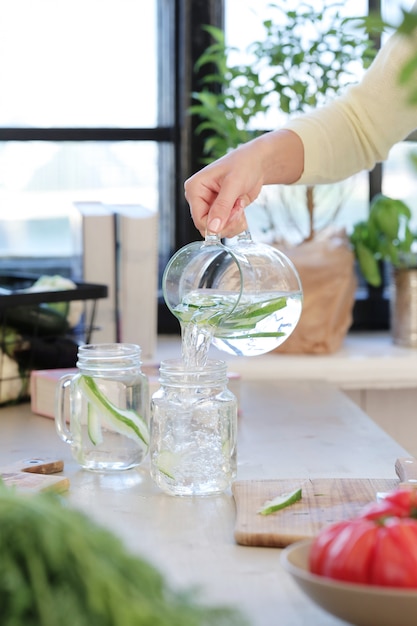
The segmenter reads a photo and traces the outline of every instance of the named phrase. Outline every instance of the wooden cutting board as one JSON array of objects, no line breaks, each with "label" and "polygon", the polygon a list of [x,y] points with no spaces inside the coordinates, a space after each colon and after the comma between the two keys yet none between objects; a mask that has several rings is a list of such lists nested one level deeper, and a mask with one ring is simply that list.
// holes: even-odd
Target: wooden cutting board
[{"label": "wooden cutting board", "polygon": [[0,468],[0,475],[1,479],[6,486],[13,486],[20,490],[32,492],[39,492],[48,491],[61,492],[66,491],[69,487],[69,479],[61,475],[55,475],[63,470],[64,465],[63,460],[31,458],[19,461]]},{"label": "wooden cutting board", "polygon": [[[315,536],[324,525],[354,516],[364,505],[376,500],[376,493],[389,491],[399,486],[398,479],[377,479],[317,478],[315,479],[290,479],[239,481],[233,482],[232,489],[236,504],[236,519],[234,535],[237,543],[242,545],[253,546],[284,547],[296,541]],[[259,514],[258,511],[266,501],[299,488],[302,487],[302,499],[292,505],[266,516]]]}]

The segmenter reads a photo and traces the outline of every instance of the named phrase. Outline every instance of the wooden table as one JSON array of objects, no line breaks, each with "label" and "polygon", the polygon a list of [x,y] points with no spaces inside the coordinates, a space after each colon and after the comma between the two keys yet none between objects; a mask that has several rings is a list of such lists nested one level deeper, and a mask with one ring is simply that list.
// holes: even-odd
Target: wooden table
[{"label": "wooden table", "polygon": [[[298,589],[279,563],[280,549],[236,546],[233,535],[235,516],[234,501],[230,493],[218,497],[198,498],[178,498],[162,494],[150,480],[146,463],[143,467],[116,475],[94,474],[81,470],[71,458],[69,447],[58,439],[52,420],[31,414],[28,404],[0,409],[0,458],[2,464],[31,456],[57,456],[65,460],[65,473],[70,479],[69,501],[121,535],[130,548],[148,558],[161,569],[176,586],[201,585],[201,598],[210,602],[236,605],[247,614],[254,626],[334,626],[343,624],[317,607]],[[409,455],[343,394],[330,386],[314,383],[296,384],[246,381],[242,383],[238,457],[238,479],[309,477],[350,477],[395,478],[394,464],[397,457]]]}]

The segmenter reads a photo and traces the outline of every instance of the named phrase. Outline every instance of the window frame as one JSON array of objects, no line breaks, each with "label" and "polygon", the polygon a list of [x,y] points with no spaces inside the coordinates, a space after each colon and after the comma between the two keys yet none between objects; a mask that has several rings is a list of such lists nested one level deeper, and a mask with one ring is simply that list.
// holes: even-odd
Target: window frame
[{"label": "window frame", "polygon": [[[159,170],[164,173],[159,176],[160,254],[159,264],[160,274],[171,254],[180,247],[200,237],[192,221],[183,190],[183,181],[200,169],[203,152],[203,138],[195,132],[199,119],[187,113],[192,100],[192,92],[199,89],[205,67],[198,72],[194,70],[195,62],[211,42],[210,35],[200,27],[208,23],[224,29],[224,0],[157,0],[158,56],[158,124],[152,128],[62,128],[24,128],[0,127],[0,141],[51,141],[55,142],[76,141],[156,141],[159,146]],[[377,289],[363,284],[355,304],[352,329],[380,330],[389,328],[389,301],[386,280],[384,285]],[[160,289],[158,313],[158,333],[179,333],[178,324],[165,305]],[[369,174],[369,200],[382,189],[383,173],[383,164],[378,164]],[[381,12],[381,0],[368,0],[368,11]]]}]

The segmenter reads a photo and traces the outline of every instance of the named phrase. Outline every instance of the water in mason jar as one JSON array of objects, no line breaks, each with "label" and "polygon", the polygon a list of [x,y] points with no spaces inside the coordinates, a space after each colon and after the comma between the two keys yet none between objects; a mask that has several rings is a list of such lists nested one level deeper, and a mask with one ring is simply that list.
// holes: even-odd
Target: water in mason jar
[{"label": "water in mason jar", "polygon": [[154,400],[154,426],[150,449],[152,478],[162,490],[175,495],[213,495],[223,493],[230,485],[230,481],[236,476],[236,451],[235,447],[236,435],[234,431],[234,403],[225,399],[224,403],[217,397],[215,402],[212,398],[199,399],[193,395],[196,391],[185,388],[175,392],[175,397],[171,394],[164,400]]},{"label": "water in mason jar", "polygon": [[93,379],[103,397],[106,401],[104,405],[94,402],[94,397],[90,400],[83,389],[83,376],[79,375],[75,380],[70,413],[72,440],[72,451],[75,459],[86,469],[100,471],[112,471],[127,469],[137,466],[143,459],[147,451],[147,445],[141,438],[140,434],[147,438],[147,425],[140,423],[137,416],[144,413],[145,409],[142,399],[142,384],[129,384],[104,378]]},{"label": "water in mason jar", "polygon": [[232,297],[218,292],[212,296],[209,289],[205,293],[191,292],[176,310],[182,329],[183,354],[185,362],[202,364],[211,343],[221,350],[240,356],[252,356],[269,352],[283,343],[293,331],[300,317],[302,308],[302,292],[298,291],[289,293],[269,292],[242,295],[236,307],[231,311],[233,303]]}]

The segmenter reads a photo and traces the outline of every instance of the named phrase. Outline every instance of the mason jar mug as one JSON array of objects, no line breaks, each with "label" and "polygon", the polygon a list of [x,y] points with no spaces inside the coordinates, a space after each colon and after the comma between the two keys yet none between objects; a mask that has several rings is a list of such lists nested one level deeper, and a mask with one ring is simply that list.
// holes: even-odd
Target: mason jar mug
[{"label": "mason jar mug", "polygon": [[95,471],[112,471],[129,469],[140,464],[147,453],[149,440],[149,404],[148,381],[141,369],[141,348],[134,344],[112,343],[108,344],[89,344],[80,346],[78,352],[78,373],[64,376],[58,382],[56,396],[55,424],[59,437],[71,446],[72,455],[83,468]]},{"label": "mason jar mug", "polygon": [[216,360],[208,360],[204,366],[185,367],[183,360],[166,360],[160,364],[160,389],[154,393],[151,400],[150,437],[150,468],[152,479],[163,491],[172,495],[208,495],[222,493],[229,487],[236,474],[237,414],[237,399],[227,387],[227,371],[225,362]]}]

